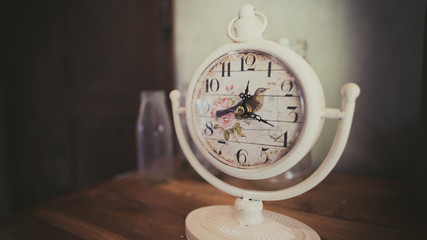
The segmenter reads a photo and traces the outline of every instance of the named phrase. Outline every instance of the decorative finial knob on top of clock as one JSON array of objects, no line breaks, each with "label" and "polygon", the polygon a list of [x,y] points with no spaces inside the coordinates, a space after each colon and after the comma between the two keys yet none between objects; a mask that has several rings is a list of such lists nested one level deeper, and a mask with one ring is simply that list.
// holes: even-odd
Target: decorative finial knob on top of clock
[{"label": "decorative finial knob on top of clock", "polygon": [[240,10],[238,15],[240,19],[241,18],[244,17],[255,16],[255,8],[251,5],[249,4],[245,4],[247,5],[242,6]]},{"label": "decorative finial knob on top of clock", "polygon": [[[240,10],[238,16],[231,21],[229,25],[227,33],[231,40],[235,42],[242,42],[251,40],[256,39],[262,39],[262,33],[265,29],[267,24],[267,19],[264,14],[259,12],[255,11],[255,9],[252,5],[246,4]],[[234,30],[235,34],[234,35],[231,33],[231,29],[234,24]]]}]

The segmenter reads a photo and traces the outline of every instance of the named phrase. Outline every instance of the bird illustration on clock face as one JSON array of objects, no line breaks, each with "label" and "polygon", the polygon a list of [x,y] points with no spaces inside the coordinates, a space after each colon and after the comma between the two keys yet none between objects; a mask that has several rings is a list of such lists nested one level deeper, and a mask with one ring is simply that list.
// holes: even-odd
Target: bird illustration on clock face
[{"label": "bird illustration on clock face", "polygon": [[244,93],[242,93],[239,95],[242,99],[240,102],[231,107],[221,110],[217,110],[215,114],[217,118],[221,117],[227,114],[235,112],[239,116],[242,118],[248,118],[246,117],[252,118],[269,125],[274,128],[274,126],[254,113],[260,111],[264,104],[264,92],[268,90],[268,88],[261,87],[256,90],[253,96],[248,94],[249,82],[248,80],[247,86]]},{"label": "bird illustration on clock face", "polygon": [[220,57],[211,63],[199,76],[192,98],[193,105],[192,116],[198,142],[207,149],[209,153],[221,162],[230,166],[241,168],[255,168],[261,165],[267,165],[275,162],[291,150],[298,137],[303,125],[304,115],[303,97],[296,78],[284,63],[270,55],[259,51],[236,51]]}]

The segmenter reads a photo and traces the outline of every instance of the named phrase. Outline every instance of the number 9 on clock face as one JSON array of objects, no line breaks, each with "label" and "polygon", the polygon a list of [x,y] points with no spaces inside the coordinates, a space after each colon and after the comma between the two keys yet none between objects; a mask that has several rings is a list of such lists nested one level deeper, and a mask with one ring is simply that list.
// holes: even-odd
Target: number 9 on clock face
[{"label": "number 9 on clock face", "polygon": [[285,157],[292,149],[298,139],[303,127],[305,117],[304,104],[304,99],[299,82],[289,67],[279,59],[265,52],[256,50],[235,50],[227,53],[210,62],[197,78],[191,93],[191,118],[190,122],[193,132],[193,139],[197,142],[198,146],[208,152],[215,160],[232,168],[247,169],[255,169],[274,164]]}]

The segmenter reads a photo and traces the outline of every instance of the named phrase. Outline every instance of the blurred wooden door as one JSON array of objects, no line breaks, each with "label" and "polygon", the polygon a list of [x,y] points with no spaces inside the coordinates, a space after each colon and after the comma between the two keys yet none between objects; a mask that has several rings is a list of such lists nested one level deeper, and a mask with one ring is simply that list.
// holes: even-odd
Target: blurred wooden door
[{"label": "blurred wooden door", "polygon": [[172,87],[171,24],[171,0],[126,0],[122,1],[108,0],[72,0],[28,1],[8,4],[9,30],[8,69],[1,82],[6,162],[11,201],[15,210],[26,207],[71,190],[94,183],[136,167],[135,135],[134,131],[139,102],[139,92],[144,89],[163,89],[168,92]]}]

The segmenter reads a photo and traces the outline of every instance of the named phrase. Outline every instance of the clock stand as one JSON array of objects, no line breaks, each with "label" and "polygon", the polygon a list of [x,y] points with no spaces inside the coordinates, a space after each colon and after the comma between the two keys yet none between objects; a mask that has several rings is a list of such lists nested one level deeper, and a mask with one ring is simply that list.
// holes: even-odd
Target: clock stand
[{"label": "clock stand", "polygon": [[[309,112],[306,118],[313,118],[318,117],[322,119],[321,126],[324,119],[332,119],[338,121],[337,131],[331,147],[325,159],[317,169],[305,180],[293,186],[273,191],[247,190],[226,183],[209,172],[197,159],[189,144],[181,122],[181,116],[186,114],[188,122],[192,116],[191,112],[191,100],[187,99],[186,107],[181,107],[181,93],[175,89],[169,94],[172,102],[173,117],[175,128],[180,145],[187,159],[198,174],[202,176],[206,181],[222,191],[237,197],[234,206],[210,206],[197,209],[191,212],[186,219],[186,235],[188,239],[228,239],[320,239],[319,235],[312,229],[303,223],[281,214],[269,211],[262,210],[263,206],[262,201],[271,201],[288,199],[304,193],[319,184],[331,171],[339,159],[345,147],[349,135],[354,112],[356,99],[360,93],[359,87],[353,83],[347,83],[342,87],[341,92],[343,97],[341,109],[319,108],[317,115]],[[246,5],[240,10],[239,18],[233,19],[228,28],[228,36],[236,43],[245,42],[260,38],[266,24],[266,19],[264,15],[254,11],[252,6]],[[252,179],[261,179],[267,175],[261,172],[257,176],[257,170],[250,169],[253,175]],[[239,22],[240,26],[235,27],[235,37],[230,30],[232,25],[245,17],[250,18]],[[318,131],[306,132],[302,135],[316,135],[309,138],[317,140]],[[295,149],[310,149],[313,145],[307,146],[298,145]],[[287,166],[272,173],[283,172],[294,165]],[[307,99],[306,105],[315,104],[313,100]],[[306,119],[306,124],[310,125],[310,119]],[[315,140],[310,140],[310,144],[314,144]],[[262,18],[263,22],[257,22]],[[309,91],[305,87],[304,92]],[[300,156],[304,155],[303,151]]]}]

